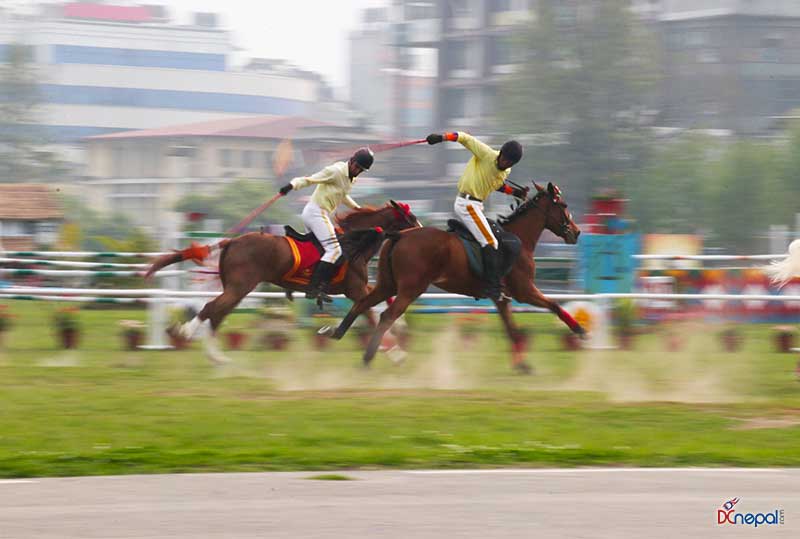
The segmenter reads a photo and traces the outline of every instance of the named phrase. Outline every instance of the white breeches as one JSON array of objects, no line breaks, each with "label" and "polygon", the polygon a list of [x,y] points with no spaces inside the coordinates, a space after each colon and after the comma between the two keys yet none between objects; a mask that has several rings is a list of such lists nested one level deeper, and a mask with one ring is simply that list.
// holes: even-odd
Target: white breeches
[{"label": "white breeches", "polygon": [[312,201],[309,201],[304,208],[301,215],[302,220],[306,229],[314,234],[325,250],[322,261],[331,263],[335,263],[342,254],[342,250],[337,238],[334,226],[328,213]]},{"label": "white breeches", "polygon": [[472,234],[481,246],[491,245],[494,249],[498,249],[498,242],[494,235],[486,218],[483,213],[483,203],[478,201],[470,200],[461,197],[457,197],[454,204],[454,210],[457,217],[467,228]]}]

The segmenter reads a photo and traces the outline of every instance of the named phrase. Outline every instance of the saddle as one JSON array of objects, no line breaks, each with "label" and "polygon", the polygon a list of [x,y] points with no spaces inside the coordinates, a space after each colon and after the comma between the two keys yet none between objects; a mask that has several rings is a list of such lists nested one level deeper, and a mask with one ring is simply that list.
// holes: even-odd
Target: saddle
[{"label": "saddle", "polygon": [[[301,285],[309,285],[314,268],[324,253],[324,249],[312,232],[301,234],[289,225],[284,225],[285,235],[294,256],[294,266],[283,276],[284,280]],[[331,281],[332,284],[337,284],[344,279],[348,264],[344,256],[340,256],[335,264],[339,269]],[[341,231],[337,230],[337,236],[341,238]]]},{"label": "saddle", "polygon": [[[481,246],[466,227],[460,221],[450,218],[447,222],[447,231],[456,235],[461,241],[466,252],[470,269],[476,277],[483,280],[485,276]],[[503,229],[493,220],[487,219],[494,235],[499,243],[499,248],[502,254],[502,264],[501,275],[504,276],[509,273],[521,250],[521,242],[516,235]]]}]

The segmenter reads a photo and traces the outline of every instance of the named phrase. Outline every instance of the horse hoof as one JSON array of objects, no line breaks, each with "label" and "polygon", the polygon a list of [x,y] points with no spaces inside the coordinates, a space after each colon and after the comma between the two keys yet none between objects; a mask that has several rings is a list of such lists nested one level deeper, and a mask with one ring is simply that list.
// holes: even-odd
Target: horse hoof
[{"label": "horse hoof", "polygon": [[516,373],[522,375],[534,375],[534,370],[527,362],[521,362],[514,365],[513,368]]},{"label": "horse hoof", "polygon": [[335,329],[333,326],[327,325],[318,329],[317,334],[320,335],[324,336],[333,337],[334,335]]},{"label": "horse hoof", "polygon": [[399,347],[400,346],[396,345],[390,349],[386,352],[390,360],[396,365],[398,365],[404,362],[407,356],[407,352]]}]

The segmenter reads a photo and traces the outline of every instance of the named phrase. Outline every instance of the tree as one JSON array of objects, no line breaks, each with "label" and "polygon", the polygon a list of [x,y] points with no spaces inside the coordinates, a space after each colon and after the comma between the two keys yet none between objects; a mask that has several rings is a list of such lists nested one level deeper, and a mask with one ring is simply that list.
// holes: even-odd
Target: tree
[{"label": "tree", "polygon": [[709,195],[709,183],[715,156],[719,154],[721,144],[701,135],[689,135],[678,140],[666,142],[654,149],[649,162],[644,168],[627,176],[622,186],[625,196],[630,199],[629,210],[639,230],[649,233],[700,233],[711,225],[708,212],[709,206],[715,204]]},{"label": "tree", "polygon": [[6,49],[6,58],[0,58],[0,181],[7,182],[28,181],[34,179],[39,179],[64,172],[68,169],[55,154],[45,149],[44,144],[46,138],[44,130],[39,124],[36,116],[41,100],[38,84],[38,74],[32,63],[32,51],[30,47],[18,44],[11,44]]},{"label": "tree", "polygon": [[655,42],[652,36],[630,11],[630,0],[598,0],[590,4],[576,0],[540,0],[536,19],[520,37],[517,44],[525,60],[519,70],[500,89],[500,115],[504,128],[520,134],[544,134],[563,143],[527,147],[523,166],[538,175],[545,174],[568,185],[567,197],[574,201],[578,193],[588,195],[592,190],[616,186],[625,175],[640,168],[646,159],[648,146],[645,128],[650,124],[654,85],[658,79]]},{"label": "tree", "polygon": [[91,251],[103,251],[112,250],[123,251],[138,250],[143,252],[155,250],[156,243],[139,229],[125,216],[121,214],[104,215],[94,210],[73,196],[61,195],[61,201],[64,211],[66,224],[62,228],[60,246],[65,249],[83,249]]},{"label": "tree", "polygon": [[[180,212],[187,213],[195,212],[200,213],[211,219],[222,219],[223,230],[228,230],[235,226],[262,202],[279,189],[275,185],[259,180],[250,180],[240,179],[223,187],[217,195],[188,195],[178,202],[175,209]],[[274,224],[290,223],[297,220],[296,216],[289,209],[286,204],[281,201],[270,207],[268,211],[258,216],[248,227],[253,228]]]},{"label": "tree", "polygon": [[765,247],[760,237],[769,229],[769,224],[777,224],[781,222],[781,217],[775,214],[770,199],[772,195],[769,186],[774,185],[776,177],[780,172],[780,162],[784,150],[769,144],[749,141],[739,141],[728,148],[720,162],[712,170],[709,186],[708,201],[708,212],[714,234],[712,241],[736,253],[749,253],[763,251]]}]

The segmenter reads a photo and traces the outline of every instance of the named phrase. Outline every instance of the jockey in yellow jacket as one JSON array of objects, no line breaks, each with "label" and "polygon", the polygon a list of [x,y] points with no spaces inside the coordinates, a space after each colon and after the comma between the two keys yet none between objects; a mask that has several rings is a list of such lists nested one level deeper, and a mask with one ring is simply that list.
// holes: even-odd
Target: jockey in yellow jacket
[{"label": "jockey in yellow jacket", "polygon": [[279,190],[284,195],[293,190],[297,190],[313,184],[317,186],[309,201],[304,207],[301,217],[306,229],[313,233],[324,249],[324,254],[314,270],[306,297],[311,298],[320,298],[327,302],[332,300],[327,296],[326,290],[335,272],[335,264],[343,253],[337,237],[331,216],[337,207],[342,203],[354,209],[361,208],[349,195],[356,177],[371,167],[374,161],[374,153],[367,148],[361,148],[347,161],[336,162],[311,176],[294,178]]},{"label": "jockey in yellow jacket", "polygon": [[522,159],[522,146],[516,141],[512,140],[504,143],[500,150],[496,150],[465,132],[450,132],[443,134],[429,134],[425,141],[432,145],[446,140],[459,142],[473,154],[466,167],[458,183],[458,195],[454,204],[455,214],[481,245],[486,279],[486,296],[497,301],[501,295],[501,255],[498,242],[483,212],[483,202],[494,190],[524,199],[527,195],[527,188],[515,187],[506,183],[512,166]]}]

